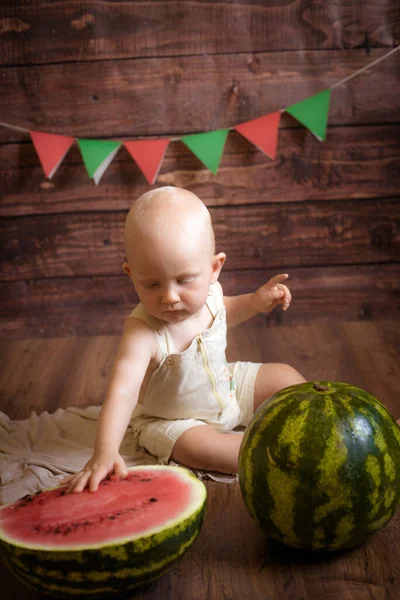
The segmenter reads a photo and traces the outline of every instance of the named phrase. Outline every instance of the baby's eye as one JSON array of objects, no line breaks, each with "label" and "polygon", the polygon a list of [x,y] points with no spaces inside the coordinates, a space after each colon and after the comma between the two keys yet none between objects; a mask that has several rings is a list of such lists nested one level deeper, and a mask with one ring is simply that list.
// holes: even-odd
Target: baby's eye
[{"label": "baby's eye", "polygon": [[193,281],[194,279],[194,277],[185,277],[187,278],[182,278],[178,280],[178,283],[181,284],[187,284]]},{"label": "baby's eye", "polygon": [[158,287],[159,284],[156,282],[152,283],[143,284],[145,285],[143,286],[147,289],[152,289]]}]

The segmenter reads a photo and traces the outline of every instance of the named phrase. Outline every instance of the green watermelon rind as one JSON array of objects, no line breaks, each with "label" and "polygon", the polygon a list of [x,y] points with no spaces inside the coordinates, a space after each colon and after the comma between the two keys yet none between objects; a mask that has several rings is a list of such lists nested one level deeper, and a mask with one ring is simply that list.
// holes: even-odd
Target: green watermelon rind
[{"label": "green watermelon rind", "polygon": [[163,527],[144,535],[137,535],[102,546],[94,545],[72,549],[59,548],[49,549],[25,547],[19,542],[15,544],[0,535],[0,544],[4,552],[6,563],[18,578],[40,592],[66,598],[81,596],[87,598],[108,597],[130,591],[159,577],[169,570],[191,545],[197,537],[201,529],[206,508],[206,489],[203,483],[187,470],[180,467],[154,465],[145,467],[133,467],[132,470],[165,469],[174,469],[191,482],[196,493],[190,509],[186,510],[182,517],[170,521]]},{"label": "green watermelon rind", "polygon": [[[393,517],[400,499],[400,430],[395,420],[383,404],[362,389],[339,382],[308,382],[286,388],[273,396],[258,408],[245,432],[239,454],[239,479],[242,495],[250,514],[267,535],[287,545],[314,550],[334,550],[351,547],[363,542]],[[306,463],[300,451],[302,441],[299,427],[290,429],[290,420],[307,431],[306,405],[312,391],[316,400],[314,385],[319,385],[318,402],[318,411],[330,405],[331,414],[323,416],[328,426],[325,432],[327,441],[333,429],[334,410],[339,411],[343,415],[347,411],[364,417],[373,424],[374,432],[382,448],[386,446],[385,453],[375,446],[371,447],[372,461],[380,464],[381,470],[390,463],[392,480],[388,482],[386,475],[371,473],[385,480],[388,493],[374,517],[367,522],[366,515],[360,516],[360,507],[366,511],[373,496],[378,504],[378,493],[370,472],[361,473],[352,466],[346,469],[345,461],[336,464],[338,487],[330,493],[317,488],[318,480],[305,483],[304,476]],[[368,494],[357,497],[352,479],[358,479]],[[301,520],[308,523],[318,514],[323,516],[321,523],[307,528]],[[323,452],[312,467],[316,474],[325,456]],[[379,432],[379,425],[383,424],[388,439],[384,440]],[[325,441],[323,436],[315,446],[319,449],[323,448]],[[339,533],[335,537],[333,530],[335,518]],[[340,482],[343,476],[347,476],[346,485]],[[352,514],[353,506],[357,506],[358,514]],[[283,437],[283,432],[289,432],[288,440]],[[329,504],[336,509],[328,513]],[[335,478],[327,484],[334,486]],[[342,445],[345,451],[348,438]],[[303,415],[299,408],[303,401]],[[307,416],[313,415],[309,407]],[[342,432],[344,440],[346,426]],[[298,455],[292,450],[297,447]],[[350,439],[349,445],[353,449]],[[323,495],[325,504],[321,500]]]}]

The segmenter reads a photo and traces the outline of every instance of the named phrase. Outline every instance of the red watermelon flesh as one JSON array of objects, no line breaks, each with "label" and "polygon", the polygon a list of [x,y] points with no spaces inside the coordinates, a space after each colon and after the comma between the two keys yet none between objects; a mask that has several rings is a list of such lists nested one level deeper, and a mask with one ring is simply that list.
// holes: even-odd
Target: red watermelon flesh
[{"label": "red watermelon flesh", "polygon": [[181,516],[192,502],[193,486],[172,469],[159,471],[151,468],[147,470],[129,471],[126,480],[103,480],[100,484],[97,492],[93,493],[86,489],[80,493],[66,493],[66,486],[61,487],[29,496],[2,509],[0,513],[0,526],[4,537],[12,539],[14,544],[20,542],[25,547],[46,547],[67,549],[100,545],[105,546],[109,542],[114,545],[117,540],[121,541],[128,536],[130,540],[136,535],[150,534],[152,529],[156,529]]}]

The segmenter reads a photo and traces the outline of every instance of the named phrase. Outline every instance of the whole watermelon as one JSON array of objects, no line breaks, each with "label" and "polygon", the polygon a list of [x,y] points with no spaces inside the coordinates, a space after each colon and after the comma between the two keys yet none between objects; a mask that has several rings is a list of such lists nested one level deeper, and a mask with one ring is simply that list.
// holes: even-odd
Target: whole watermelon
[{"label": "whole watermelon", "polygon": [[241,491],[246,505],[251,515],[267,535],[289,546],[307,549],[337,550],[363,543],[373,533],[381,528],[395,513],[400,497],[400,429],[388,410],[375,398],[361,389],[339,382],[308,382],[287,387],[264,402],[255,413],[244,435],[239,456],[239,478]]}]

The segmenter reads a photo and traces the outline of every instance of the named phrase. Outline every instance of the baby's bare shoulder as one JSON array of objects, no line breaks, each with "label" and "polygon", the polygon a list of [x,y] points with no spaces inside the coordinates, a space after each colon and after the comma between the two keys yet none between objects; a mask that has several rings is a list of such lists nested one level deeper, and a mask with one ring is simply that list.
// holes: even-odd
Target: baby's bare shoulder
[{"label": "baby's bare shoulder", "polygon": [[153,330],[142,320],[134,317],[128,317],[125,322],[120,347],[120,354],[122,353],[129,356],[135,356],[139,354],[148,356],[152,358],[157,354],[158,346]]}]

